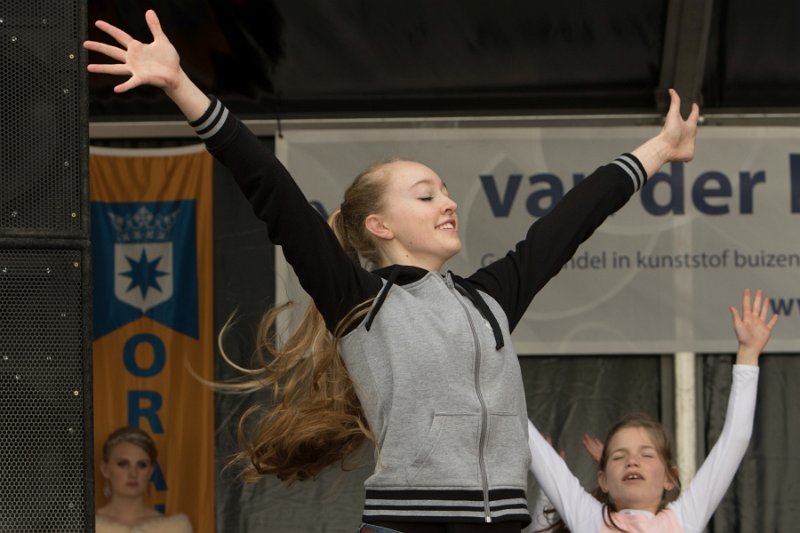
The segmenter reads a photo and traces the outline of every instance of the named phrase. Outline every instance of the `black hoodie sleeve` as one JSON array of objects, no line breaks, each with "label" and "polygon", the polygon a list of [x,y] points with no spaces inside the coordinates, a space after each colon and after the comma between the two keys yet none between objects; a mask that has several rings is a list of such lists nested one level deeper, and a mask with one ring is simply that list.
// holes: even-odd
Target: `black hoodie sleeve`
[{"label": "black hoodie sleeve", "polygon": [[190,124],[205,143],[210,153],[228,168],[258,217],[265,222],[271,242],[281,246],[285,257],[296,273],[303,288],[311,297],[324,319],[329,331],[334,331],[340,321],[352,308],[377,294],[382,284],[379,277],[368,272],[346,255],[328,224],[309,203],[287,170],[253,133],[224,107],[218,99],[211,96],[211,103],[204,115]]},{"label": "black hoodie sleeve", "polygon": [[622,207],[634,193],[643,186],[647,178],[644,168],[637,158],[630,154],[623,154],[612,162],[599,168],[567,193],[549,213],[536,221],[529,227],[525,239],[519,242],[506,256],[479,270],[468,278],[476,287],[493,297],[505,310],[512,331],[527,309],[534,297],[574,254],[580,244],[590,237],[606,218]]}]

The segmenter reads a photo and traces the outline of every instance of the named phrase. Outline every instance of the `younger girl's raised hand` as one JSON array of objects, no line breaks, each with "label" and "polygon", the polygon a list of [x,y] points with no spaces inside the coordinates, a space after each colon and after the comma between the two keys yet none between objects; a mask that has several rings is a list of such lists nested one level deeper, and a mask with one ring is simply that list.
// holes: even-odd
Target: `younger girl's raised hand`
[{"label": "younger girl's raised hand", "polygon": [[87,68],[89,72],[124,76],[130,76],[126,81],[115,86],[114,92],[121,93],[142,85],[152,85],[163,89],[168,92],[175,89],[182,80],[179,55],[162,30],[158,17],[153,10],[147,10],[145,18],[153,38],[153,42],[145,44],[135,39],[122,30],[104,21],[98,20],[96,26],[117,41],[120,47],[94,41],[84,41],[84,49],[100,53],[119,62],[111,64],[89,64]]},{"label": "younger girl's raised hand", "polygon": [[736,364],[742,364],[757,365],[759,356],[763,350],[778,319],[778,315],[774,314],[768,321],[770,299],[763,296],[762,289],[758,289],[751,305],[751,295],[749,289],[745,289],[744,294],[741,315],[737,307],[729,307],[732,315],[734,328],[739,344],[736,357]]}]

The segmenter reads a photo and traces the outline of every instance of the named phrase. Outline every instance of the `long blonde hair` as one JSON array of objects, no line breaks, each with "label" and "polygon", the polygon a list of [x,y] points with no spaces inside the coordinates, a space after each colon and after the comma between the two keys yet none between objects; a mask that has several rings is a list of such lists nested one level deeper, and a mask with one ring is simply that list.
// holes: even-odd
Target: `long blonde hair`
[{"label": "long blonde hair", "polygon": [[[343,319],[333,333],[327,330],[323,317],[311,301],[301,322],[280,347],[276,341],[275,327],[278,316],[291,307],[291,303],[272,308],[263,317],[258,329],[257,345],[258,369],[250,370],[231,364],[249,376],[244,383],[224,387],[250,391],[267,387],[272,389],[272,403],[269,407],[254,405],[242,415],[238,427],[240,451],[233,460],[244,463],[243,478],[250,481],[266,475],[276,475],[279,479],[290,482],[312,478],[328,465],[338,462],[345,468],[345,460],[366,442],[375,440],[366,421],[354,387],[338,351],[338,341],[347,330],[367,313],[371,299],[355,308]],[[380,210],[386,185],[385,165],[397,160],[390,160],[374,164],[359,174],[347,190],[341,208],[334,210],[328,221],[347,255],[355,262],[378,263],[379,253],[376,243],[363,225],[367,216]]]}]

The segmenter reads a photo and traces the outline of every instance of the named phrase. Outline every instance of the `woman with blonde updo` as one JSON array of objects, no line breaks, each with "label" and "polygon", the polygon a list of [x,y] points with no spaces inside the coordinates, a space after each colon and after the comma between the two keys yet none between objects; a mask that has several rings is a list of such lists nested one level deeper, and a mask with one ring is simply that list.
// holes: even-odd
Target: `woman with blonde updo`
[{"label": "woman with blonde updo", "polygon": [[112,432],[103,445],[100,470],[105,481],[103,492],[109,502],[96,511],[96,533],[192,533],[192,528],[187,516],[183,514],[166,516],[146,504],[146,494],[155,465],[157,456],[157,450],[153,439],[141,429],[132,427],[123,427]]}]

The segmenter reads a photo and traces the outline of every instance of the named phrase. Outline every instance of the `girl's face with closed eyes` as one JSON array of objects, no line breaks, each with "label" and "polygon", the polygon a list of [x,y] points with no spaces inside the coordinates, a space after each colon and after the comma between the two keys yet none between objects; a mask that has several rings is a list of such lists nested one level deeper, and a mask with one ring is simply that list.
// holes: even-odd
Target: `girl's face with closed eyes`
[{"label": "girl's face with closed eyes", "polygon": [[649,432],[644,427],[635,426],[623,428],[616,432],[606,445],[606,466],[598,472],[598,482],[601,489],[609,495],[617,510],[630,509],[643,510],[655,513],[659,511],[665,492],[677,487],[675,481],[669,474],[667,466]]},{"label": "girl's face with closed eyes", "polygon": [[367,228],[377,239],[382,252],[382,265],[401,264],[418,266],[431,271],[438,271],[446,261],[458,253],[462,247],[458,232],[457,205],[450,197],[443,181],[433,170],[420,163],[402,160],[386,164],[384,168],[386,185],[381,203],[383,207],[380,211],[369,216],[366,221]]},{"label": "girl's face with closed eyes", "polygon": [[144,495],[154,468],[154,464],[145,450],[138,446],[129,442],[121,442],[110,449],[108,460],[101,463],[101,472],[108,481],[113,497],[140,497]]}]

